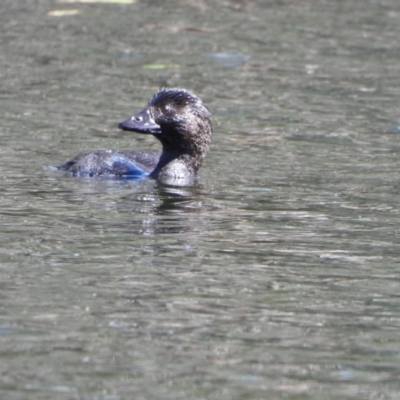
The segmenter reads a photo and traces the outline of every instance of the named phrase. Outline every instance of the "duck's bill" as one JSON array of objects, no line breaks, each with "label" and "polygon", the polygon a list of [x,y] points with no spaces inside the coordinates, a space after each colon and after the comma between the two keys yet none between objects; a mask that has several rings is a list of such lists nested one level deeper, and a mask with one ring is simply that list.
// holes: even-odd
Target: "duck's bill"
[{"label": "duck's bill", "polygon": [[161,133],[161,128],[153,119],[146,108],[138,113],[122,122],[118,124],[119,129],[127,131],[131,131],[146,134],[152,134],[156,135]]}]

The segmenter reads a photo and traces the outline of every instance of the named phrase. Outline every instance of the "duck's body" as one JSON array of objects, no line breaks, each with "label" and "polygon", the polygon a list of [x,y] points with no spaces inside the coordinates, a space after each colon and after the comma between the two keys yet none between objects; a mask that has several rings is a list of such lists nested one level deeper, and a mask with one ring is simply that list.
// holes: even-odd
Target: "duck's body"
[{"label": "duck's body", "polygon": [[84,176],[110,176],[132,178],[148,177],[158,164],[160,154],[156,152],[144,151],[131,151],[109,150],[98,150],[82,152],[72,159],[59,166],[59,169],[67,171],[72,175],[77,177]]},{"label": "duck's body", "polygon": [[211,115],[200,99],[184,89],[162,89],[156,93],[144,109],[137,114],[119,124],[119,129],[146,134],[151,134],[161,141],[162,147],[161,154],[150,151],[134,151],[102,150],[82,152],[57,168],[64,170],[75,176],[105,176],[135,178],[148,176],[166,183],[184,184],[194,179],[201,165],[210,146],[212,133]]}]

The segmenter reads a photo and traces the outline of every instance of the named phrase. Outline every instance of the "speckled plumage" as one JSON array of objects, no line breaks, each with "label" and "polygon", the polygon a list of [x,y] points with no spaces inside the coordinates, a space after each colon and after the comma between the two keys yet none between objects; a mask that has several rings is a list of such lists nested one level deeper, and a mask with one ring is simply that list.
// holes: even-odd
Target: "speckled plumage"
[{"label": "speckled plumage", "polygon": [[194,179],[201,165],[210,146],[212,133],[211,115],[200,99],[185,89],[165,88],[157,92],[142,111],[120,123],[119,128],[123,130],[153,135],[162,143],[162,154],[149,151],[135,151],[101,150],[83,152],[58,167],[74,176],[102,176],[136,178],[148,176],[166,183],[179,184],[184,184]]}]

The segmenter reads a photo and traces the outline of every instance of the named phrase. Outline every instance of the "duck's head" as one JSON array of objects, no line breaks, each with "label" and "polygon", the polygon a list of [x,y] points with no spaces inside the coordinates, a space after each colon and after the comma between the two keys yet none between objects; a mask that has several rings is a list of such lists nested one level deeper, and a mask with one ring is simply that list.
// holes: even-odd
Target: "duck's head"
[{"label": "duck's head", "polygon": [[199,167],[204,157],[210,146],[212,133],[211,114],[199,97],[196,96],[184,89],[174,88],[164,88],[155,93],[150,101],[143,110],[119,124],[119,128],[123,130],[153,135],[159,139],[163,146],[163,154],[173,153],[180,154],[186,154],[199,159]]}]

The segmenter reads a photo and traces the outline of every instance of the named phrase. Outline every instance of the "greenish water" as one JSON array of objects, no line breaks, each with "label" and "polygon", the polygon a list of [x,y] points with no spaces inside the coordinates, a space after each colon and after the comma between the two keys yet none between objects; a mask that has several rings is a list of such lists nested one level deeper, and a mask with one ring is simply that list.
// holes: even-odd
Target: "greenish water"
[{"label": "greenish water", "polygon": [[[400,7],[395,0],[344,2],[339,0],[269,1],[138,1],[131,5],[67,3],[44,0],[3,1],[0,7],[0,98],[2,113],[0,136],[0,398],[14,399],[397,399],[399,391],[400,326],[399,231],[400,222],[399,139],[400,52],[398,46]],[[116,124],[142,107],[157,89],[164,86],[184,87],[201,96],[213,113],[214,141],[195,185],[187,188],[166,187],[154,181],[122,181],[70,178],[45,167],[62,162],[84,149],[158,149],[155,139],[118,131]]]}]

